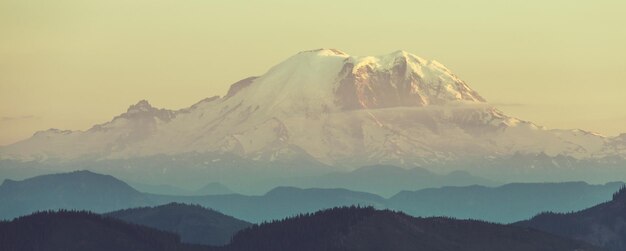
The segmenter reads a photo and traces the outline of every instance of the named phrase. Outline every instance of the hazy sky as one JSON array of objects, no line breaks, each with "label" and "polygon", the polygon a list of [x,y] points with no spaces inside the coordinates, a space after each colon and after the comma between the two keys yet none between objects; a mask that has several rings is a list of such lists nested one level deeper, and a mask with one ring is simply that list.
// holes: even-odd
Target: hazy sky
[{"label": "hazy sky", "polygon": [[94,124],[107,121],[141,99],[148,99],[154,106],[176,109],[188,106],[206,97],[225,94],[230,84],[246,77],[264,73],[268,68],[299,51],[324,47],[340,49],[352,55],[380,55],[403,49],[428,59],[435,59],[443,63],[483,96],[508,114],[553,128],[582,128],[613,136],[626,129],[626,1],[576,1],[566,0],[544,1],[340,1],[336,0],[290,1],[183,0],[177,1],[142,0],[0,0],[0,145],[26,138],[35,131],[52,128],[85,130]]}]

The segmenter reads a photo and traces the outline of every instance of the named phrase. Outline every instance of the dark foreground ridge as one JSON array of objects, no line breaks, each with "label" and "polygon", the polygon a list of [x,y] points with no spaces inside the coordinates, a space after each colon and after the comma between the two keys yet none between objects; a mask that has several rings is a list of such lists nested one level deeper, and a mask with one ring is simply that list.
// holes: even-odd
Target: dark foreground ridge
[{"label": "dark foreground ridge", "polygon": [[177,235],[143,226],[123,222],[115,219],[102,216],[94,213],[82,211],[63,211],[55,211],[39,212],[31,215],[17,218],[9,222],[0,222],[0,250],[7,251],[70,251],[88,250],[93,251],[109,251],[113,250],[120,251],[156,251],[201,250],[191,245],[182,244]]},{"label": "dark foreground ridge", "polygon": [[415,218],[402,213],[386,210],[379,210],[369,207],[345,207],[325,210],[255,226],[242,231],[235,236],[228,250],[243,251],[253,250],[260,251],[293,250],[308,251],[327,250],[332,251],[346,250],[375,251],[379,250],[400,251],[418,250],[429,251],[499,251],[503,250],[514,251],[547,251],[600,250],[582,242],[574,241],[537,231],[503,225],[470,220],[457,220],[449,218]]},{"label": "dark foreground ridge", "polygon": [[236,251],[288,251],[292,250],[307,251],[343,251],[347,250],[366,251],[407,251],[411,250],[432,251],[575,251],[590,251],[601,250],[588,244],[529,229],[470,220],[458,220],[447,218],[416,218],[400,213],[387,210],[379,210],[369,207],[344,207],[329,209],[250,227],[237,233],[229,245],[222,247],[198,246],[181,243],[179,237],[175,234],[133,224],[87,212],[64,211],[52,212],[42,212],[0,223],[0,250],[7,251],[81,251],[85,250],[98,251],[102,250],[131,251],[207,250]]},{"label": "dark foreground ridge", "polygon": [[621,251],[626,250],[626,187],[622,187],[619,191],[615,193],[611,201],[574,213],[543,213],[536,216],[529,220],[516,223],[514,225],[528,227],[555,234],[565,237],[584,241],[614,251]]}]

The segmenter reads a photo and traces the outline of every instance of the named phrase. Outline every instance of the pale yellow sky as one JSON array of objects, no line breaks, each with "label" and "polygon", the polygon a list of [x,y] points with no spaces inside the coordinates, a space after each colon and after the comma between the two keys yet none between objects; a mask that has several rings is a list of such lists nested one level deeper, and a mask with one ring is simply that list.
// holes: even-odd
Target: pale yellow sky
[{"label": "pale yellow sky", "polygon": [[87,130],[93,124],[107,121],[141,99],[148,99],[154,106],[175,109],[188,106],[206,97],[225,94],[230,84],[248,76],[261,74],[273,65],[299,51],[324,47],[339,49],[353,55],[380,55],[403,49],[428,59],[435,59],[443,63],[487,99],[509,114],[553,128],[580,128],[611,135],[626,131],[626,17],[626,1],[528,1],[359,1],[353,0],[281,1],[191,0],[173,1],[151,0],[0,0],[0,146],[31,136],[34,131],[51,128]]}]

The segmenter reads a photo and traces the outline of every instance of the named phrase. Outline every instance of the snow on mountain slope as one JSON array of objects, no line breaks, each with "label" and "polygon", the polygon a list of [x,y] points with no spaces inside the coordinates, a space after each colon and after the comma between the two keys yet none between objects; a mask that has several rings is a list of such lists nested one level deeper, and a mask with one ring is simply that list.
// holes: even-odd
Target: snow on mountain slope
[{"label": "snow on mountain slope", "polygon": [[551,156],[564,155],[579,158],[594,158],[614,155],[625,156],[623,142],[580,130],[549,130],[529,122],[507,116],[491,106],[476,92],[440,63],[423,59],[403,51],[376,57],[355,57],[334,49],[322,49],[298,53],[272,68],[262,76],[248,78],[233,84],[226,96],[205,99],[188,108],[176,111],[154,108],[146,101],[141,101],[113,120],[84,131],[73,132],[54,130],[36,133],[32,138],[0,148],[0,157],[26,160],[127,158],[160,154],[174,155],[191,152],[234,153],[245,158],[271,160],[296,158],[305,155],[326,164],[352,166],[385,163],[404,165],[421,165],[478,156],[506,156],[518,153],[544,153]]}]

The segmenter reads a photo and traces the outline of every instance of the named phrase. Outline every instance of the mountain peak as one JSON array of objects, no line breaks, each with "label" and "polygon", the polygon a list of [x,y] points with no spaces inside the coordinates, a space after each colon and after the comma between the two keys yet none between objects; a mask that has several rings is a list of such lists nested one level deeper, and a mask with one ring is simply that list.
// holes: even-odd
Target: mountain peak
[{"label": "mountain peak", "polygon": [[[165,109],[161,109],[153,107],[147,100],[141,100],[135,104],[130,106],[127,110],[127,112],[120,115],[113,120],[120,118],[131,119],[135,118],[146,119],[146,118],[150,119],[156,117],[163,121],[169,121],[175,116],[175,112],[170,110]],[[100,126],[96,126],[96,128],[103,126],[101,124]]]},{"label": "mountain peak", "polygon": [[336,55],[343,56],[349,56],[348,54],[340,50],[332,48],[321,48],[319,49],[303,51],[297,54],[312,54],[326,56],[338,56]]},{"label": "mountain peak", "polygon": [[265,74],[257,78],[247,78],[232,85],[226,96],[227,100],[238,96],[233,103],[243,100],[250,106],[278,110],[286,114],[296,114],[306,111],[310,114],[319,114],[331,111],[368,109],[438,105],[460,102],[481,103],[485,101],[480,95],[442,65],[434,61],[428,61],[401,49],[383,56],[351,56],[337,49],[318,49],[301,52],[274,66]]},{"label": "mountain peak", "polygon": [[146,100],[140,100],[139,102],[135,104],[130,106],[127,110],[128,113],[147,112],[156,109]]},{"label": "mountain peak", "polygon": [[404,50],[398,50],[386,55],[386,57],[397,58],[413,59],[418,61],[418,62],[422,64],[426,64],[427,62],[428,61],[416,55]]}]

